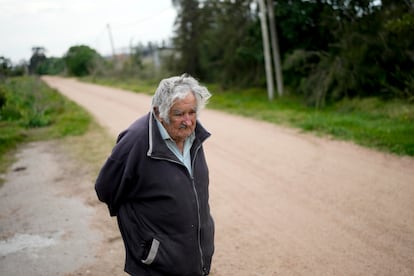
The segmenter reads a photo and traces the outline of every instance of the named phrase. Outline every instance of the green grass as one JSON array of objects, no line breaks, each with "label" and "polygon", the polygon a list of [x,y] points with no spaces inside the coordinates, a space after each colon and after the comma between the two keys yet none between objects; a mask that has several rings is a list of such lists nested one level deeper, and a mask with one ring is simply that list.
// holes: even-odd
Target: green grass
[{"label": "green grass", "polygon": [[0,81],[0,173],[4,173],[13,160],[13,152],[18,145],[25,142],[61,138],[70,135],[80,135],[86,132],[92,119],[88,113],[62,96],[56,91],[50,88],[38,78],[34,77],[21,77],[17,78],[12,78]]},{"label": "green grass", "polygon": [[[414,105],[400,100],[384,101],[376,98],[344,100],[328,107],[321,109],[306,106],[301,99],[290,96],[277,98],[270,102],[267,99],[267,94],[265,89],[256,88],[240,90],[224,90],[213,84],[206,85],[213,95],[208,106],[210,108],[257,119],[281,125],[298,128],[304,131],[314,133],[318,135],[326,135],[336,139],[351,141],[364,146],[401,155],[414,156]],[[143,83],[137,80],[131,81],[112,79],[108,80],[96,79],[95,83],[125,88],[134,91],[142,91],[151,94],[155,91],[158,83]],[[128,88],[131,84],[132,88]]]},{"label": "green grass", "polygon": [[414,105],[398,100],[386,102],[376,98],[348,100],[344,100],[323,109],[317,109],[305,106],[300,100],[290,97],[279,98],[271,102],[267,101],[265,91],[261,91],[248,90],[235,93],[216,93],[209,107],[278,124],[299,128],[304,131],[313,132],[319,135],[328,135],[337,139],[352,141],[361,145],[397,154],[414,156]]}]

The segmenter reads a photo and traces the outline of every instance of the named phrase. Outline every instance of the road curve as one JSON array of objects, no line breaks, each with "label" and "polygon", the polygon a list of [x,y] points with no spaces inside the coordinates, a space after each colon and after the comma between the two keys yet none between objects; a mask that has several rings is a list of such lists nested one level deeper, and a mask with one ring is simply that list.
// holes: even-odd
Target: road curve
[{"label": "road curve", "polygon": [[[378,152],[348,143],[317,137],[290,129],[206,109],[202,112],[200,119],[204,126],[213,134],[204,146],[210,169],[211,205],[216,224],[216,252],[214,257],[212,276],[247,275],[406,275],[414,275],[414,159]],[[149,111],[150,97],[117,89],[79,82],[73,79],[53,77],[43,77],[44,81],[89,111],[114,137],[134,120]]]}]

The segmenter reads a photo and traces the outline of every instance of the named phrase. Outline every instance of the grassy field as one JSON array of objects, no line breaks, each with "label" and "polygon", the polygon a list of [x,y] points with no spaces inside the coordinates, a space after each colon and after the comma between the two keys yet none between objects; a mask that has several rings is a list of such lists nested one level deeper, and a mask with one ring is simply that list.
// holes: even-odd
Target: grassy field
[{"label": "grassy field", "polygon": [[[213,94],[208,107],[214,109],[258,119],[273,123],[297,128],[320,135],[327,135],[336,139],[352,141],[361,145],[400,155],[414,156],[414,105],[400,100],[385,101],[375,98],[344,100],[335,104],[322,109],[316,109],[305,105],[302,100],[289,96],[277,98],[270,103],[267,99],[267,94],[265,89],[224,90],[214,85],[206,85]],[[157,84],[148,82],[143,83],[138,80],[127,79],[122,81],[113,79],[84,79],[92,82],[126,89],[151,94],[155,91]]]},{"label": "grassy field", "polygon": [[39,79],[35,77],[20,77],[0,81],[0,174],[4,173],[13,160],[13,152],[17,147],[21,143],[33,141],[53,139],[65,137],[71,135],[82,135],[87,131],[92,121],[91,116],[85,111],[73,103],[62,96],[56,91],[50,88]]}]

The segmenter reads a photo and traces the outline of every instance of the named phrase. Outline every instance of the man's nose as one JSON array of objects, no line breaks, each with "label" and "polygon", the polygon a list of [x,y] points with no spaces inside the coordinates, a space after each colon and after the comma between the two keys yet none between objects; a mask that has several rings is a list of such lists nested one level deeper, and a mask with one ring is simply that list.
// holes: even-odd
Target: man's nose
[{"label": "man's nose", "polygon": [[191,116],[188,114],[184,114],[183,121],[183,123],[187,126],[191,126],[192,124]]}]

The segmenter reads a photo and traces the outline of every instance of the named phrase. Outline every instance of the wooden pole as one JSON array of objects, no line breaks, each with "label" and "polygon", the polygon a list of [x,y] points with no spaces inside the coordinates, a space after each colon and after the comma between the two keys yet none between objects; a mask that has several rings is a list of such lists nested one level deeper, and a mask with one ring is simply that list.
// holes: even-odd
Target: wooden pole
[{"label": "wooden pole", "polygon": [[270,28],[270,33],[272,48],[274,67],[275,65],[275,74],[277,86],[278,95],[281,96],[283,95],[283,80],[281,66],[280,58],[280,54],[277,35],[275,19],[274,15],[273,0],[267,0],[268,9],[268,13]]},{"label": "wooden pole", "polygon": [[264,0],[257,0],[259,5],[260,11],[259,15],[261,23],[262,36],[263,44],[264,56],[265,62],[266,78],[268,94],[268,98],[270,101],[273,100],[274,94],[274,83],[272,71],[271,57],[270,52],[269,39],[267,25],[266,12],[266,8]]}]

